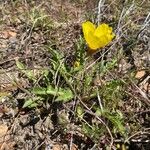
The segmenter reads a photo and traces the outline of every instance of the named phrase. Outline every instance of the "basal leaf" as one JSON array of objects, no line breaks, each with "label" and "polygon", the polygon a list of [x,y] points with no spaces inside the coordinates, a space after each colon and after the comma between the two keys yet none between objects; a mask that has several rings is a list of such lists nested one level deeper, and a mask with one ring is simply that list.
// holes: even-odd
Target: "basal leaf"
[{"label": "basal leaf", "polygon": [[36,107],[38,105],[35,100],[31,99],[30,99],[26,100],[26,101],[23,106],[23,108],[29,107],[30,108]]},{"label": "basal leaf", "polygon": [[61,89],[60,91],[59,89],[58,96],[56,99],[56,101],[61,101],[66,102],[70,101],[73,97],[73,94],[71,90],[69,89]]},{"label": "basal leaf", "polygon": [[33,94],[42,95],[46,95],[47,93],[47,89],[45,88],[39,87],[35,87],[37,88],[33,88],[32,92]]}]

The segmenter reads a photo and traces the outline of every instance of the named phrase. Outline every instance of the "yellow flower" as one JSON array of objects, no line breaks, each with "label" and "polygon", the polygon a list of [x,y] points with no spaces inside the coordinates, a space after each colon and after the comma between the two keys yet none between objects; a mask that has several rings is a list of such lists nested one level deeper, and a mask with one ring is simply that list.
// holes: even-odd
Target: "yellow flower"
[{"label": "yellow flower", "polygon": [[73,68],[76,68],[80,66],[80,62],[79,61],[75,61],[73,66],[75,67]]},{"label": "yellow flower", "polygon": [[104,24],[102,24],[97,27],[92,23],[89,21],[82,23],[82,26],[84,37],[90,49],[91,48],[93,50],[97,50],[98,48],[102,48],[104,47],[111,42],[115,35],[112,31],[112,28],[108,26],[109,25],[102,23]]}]

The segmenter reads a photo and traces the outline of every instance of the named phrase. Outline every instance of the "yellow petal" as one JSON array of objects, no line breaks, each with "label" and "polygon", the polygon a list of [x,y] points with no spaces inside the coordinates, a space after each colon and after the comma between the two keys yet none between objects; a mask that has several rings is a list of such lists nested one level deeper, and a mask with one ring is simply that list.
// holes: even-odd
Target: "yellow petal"
[{"label": "yellow petal", "polygon": [[98,42],[100,42],[98,38],[99,37],[94,36],[94,34],[90,32],[89,32],[87,36],[86,41],[89,47],[93,50],[95,50],[99,48],[100,43]]},{"label": "yellow petal", "polygon": [[89,33],[94,34],[94,32],[96,28],[96,26],[92,23],[89,21],[82,23],[82,27],[85,40],[87,41],[88,35]]},{"label": "yellow petal", "polygon": [[113,32],[112,34],[112,28],[110,27],[106,24],[102,24],[100,25],[96,28],[96,29],[94,33],[95,36],[99,38],[99,48],[105,47],[105,46],[111,42],[115,35],[114,34]]},{"label": "yellow petal", "polygon": [[104,35],[109,34],[112,32],[112,28],[110,27],[106,24],[103,24],[99,25],[96,29],[94,33],[95,36],[100,37]]},{"label": "yellow petal", "polygon": [[94,36],[94,33],[96,29],[96,26],[92,23],[90,21],[86,21],[88,22],[82,23],[82,26],[84,37],[89,47],[94,50],[98,48],[99,47],[98,38]]},{"label": "yellow petal", "polygon": [[92,23],[89,21],[82,23],[82,27],[84,36],[88,34],[90,32],[94,33],[94,32],[96,28],[96,26]]}]

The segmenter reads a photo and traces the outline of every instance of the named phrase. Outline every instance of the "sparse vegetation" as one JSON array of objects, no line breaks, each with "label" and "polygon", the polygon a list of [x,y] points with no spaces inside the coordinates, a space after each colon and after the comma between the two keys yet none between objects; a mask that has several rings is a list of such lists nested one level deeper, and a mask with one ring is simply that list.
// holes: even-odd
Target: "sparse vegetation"
[{"label": "sparse vegetation", "polygon": [[[1,25],[0,38],[0,147],[2,150],[7,148],[12,149],[51,149],[78,150],[119,149],[123,150],[138,149],[147,150],[150,146],[150,138],[149,134],[150,126],[149,114],[150,103],[149,99],[150,95],[149,80],[150,80],[149,71],[149,37],[150,17],[148,3],[147,1],[118,1],[88,0],[72,1],[66,0],[63,2],[59,0],[41,1],[24,1],[18,0],[9,2],[0,2],[1,12],[0,27]],[[98,25],[104,23],[109,31],[111,29],[106,24],[112,26],[112,32],[116,33],[113,40],[114,35],[103,44],[103,46],[96,45],[94,52],[89,49],[88,44],[90,43],[82,32],[82,23],[86,21],[91,21]],[[110,34],[110,32],[105,33]]]}]

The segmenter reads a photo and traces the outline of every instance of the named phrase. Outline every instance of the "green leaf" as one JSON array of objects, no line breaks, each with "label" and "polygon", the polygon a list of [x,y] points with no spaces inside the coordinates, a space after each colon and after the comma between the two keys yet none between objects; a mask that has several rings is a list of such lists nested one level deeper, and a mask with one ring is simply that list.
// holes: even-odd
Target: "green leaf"
[{"label": "green leaf", "polygon": [[77,109],[77,115],[79,118],[83,118],[84,112],[83,108],[80,106],[78,106]]},{"label": "green leaf", "polygon": [[22,70],[26,68],[25,67],[24,64],[17,60],[16,59],[16,64],[18,68]]},{"label": "green leaf", "polygon": [[57,97],[56,100],[57,101],[61,101],[66,102],[70,101],[73,97],[73,95],[72,91],[68,88],[65,89],[61,88],[53,88],[50,84],[47,88],[37,87],[38,88],[33,88],[32,93],[38,95],[52,95]]},{"label": "green leaf", "polygon": [[102,61],[100,64],[100,73],[102,77],[106,72],[111,70],[116,67],[117,63],[117,59],[115,58],[111,61],[106,63],[106,64],[105,66],[105,61]]},{"label": "green leaf", "polygon": [[16,60],[16,64],[18,68],[19,68],[21,72],[25,74],[28,78],[34,81],[36,81],[36,77],[34,75],[33,70],[26,69],[25,65],[18,60]]},{"label": "green leaf", "polygon": [[123,115],[122,117],[119,113],[118,115],[118,112],[112,113],[106,111],[103,113],[103,117],[104,116],[110,120],[114,126],[116,128],[117,128],[122,135],[125,135],[125,128],[123,122]]},{"label": "green leaf", "polygon": [[55,96],[58,94],[58,88],[53,88],[50,84],[47,88],[47,92],[46,90],[47,94],[49,94]]},{"label": "green leaf", "polygon": [[26,100],[23,106],[23,108],[29,107],[27,108],[33,108],[38,106],[43,103],[40,102],[43,102],[45,99],[39,96],[35,96],[32,98],[30,98]]},{"label": "green leaf", "polygon": [[25,107],[31,108],[36,107],[38,105],[35,100],[34,100],[30,98],[31,99],[26,100],[25,104],[24,102],[23,108],[27,108]]},{"label": "green leaf", "polygon": [[122,135],[125,135],[125,129],[123,119],[123,114],[118,110],[114,112],[110,112],[110,111],[106,109],[102,110],[98,108],[96,108],[96,114],[99,116],[104,116],[106,118],[113,124],[115,130],[116,128],[118,132],[119,131]]},{"label": "green leaf", "polygon": [[90,135],[88,134],[93,133],[92,129],[86,124],[84,123],[82,123],[82,130],[86,135]]},{"label": "green leaf", "polygon": [[38,95],[47,95],[47,89],[45,88],[39,87],[35,87],[34,89],[33,87],[32,93]]},{"label": "green leaf", "polygon": [[73,94],[71,90],[69,89],[60,89],[58,93],[59,96],[56,98],[56,101],[61,101],[66,102],[70,101],[73,97]]}]

